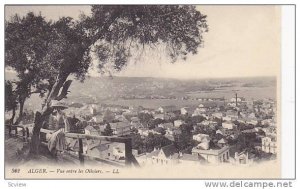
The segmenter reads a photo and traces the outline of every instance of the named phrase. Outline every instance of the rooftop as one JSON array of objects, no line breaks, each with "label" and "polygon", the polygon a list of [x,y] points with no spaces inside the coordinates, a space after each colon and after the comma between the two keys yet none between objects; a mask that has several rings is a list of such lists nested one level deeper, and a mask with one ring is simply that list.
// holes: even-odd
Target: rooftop
[{"label": "rooftop", "polygon": [[222,147],[224,148],[218,149],[212,149],[206,150],[195,148],[192,149],[193,154],[194,153],[205,154],[210,155],[214,155],[216,156],[220,154],[229,149],[229,147],[227,146]]},{"label": "rooftop", "polygon": [[110,123],[111,128],[119,128],[130,127],[130,124],[129,124],[125,122],[118,122],[114,123]]}]

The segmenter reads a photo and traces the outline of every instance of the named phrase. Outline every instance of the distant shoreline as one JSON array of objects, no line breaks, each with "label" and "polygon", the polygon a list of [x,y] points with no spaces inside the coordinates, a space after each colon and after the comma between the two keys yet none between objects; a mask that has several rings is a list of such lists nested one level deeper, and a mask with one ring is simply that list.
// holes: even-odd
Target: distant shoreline
[{"label": "distant shoreline", "polygon": [[[86,75],[86,79],[93,78],[98,79],[105,79],[124,78],[130,78],[135,79],[133,78],[140,79],[138,78],[149,79],[153,79],[172,80],[179,80],[186,81],[191,80],[189,81],[206,80],[227,80],[246,79],[244,80],[251,79],[259,79],[270,78],[277,79],[277,76],[249,76],[243,77],[245,76],[235,77],[210,77],[188,78],[184,78],[166,77],[162,77],[144,76],[146,77],[138,76],[118,76],[118,75],[110,77],[111,76],[102,75],[104,76],[96,76]],[[13,78],[17,79],[16,73],[13,71],[9,71],[5,70],[4,73],[5,71],[4,77],[5,75],[5,79],[9,79]]]}]

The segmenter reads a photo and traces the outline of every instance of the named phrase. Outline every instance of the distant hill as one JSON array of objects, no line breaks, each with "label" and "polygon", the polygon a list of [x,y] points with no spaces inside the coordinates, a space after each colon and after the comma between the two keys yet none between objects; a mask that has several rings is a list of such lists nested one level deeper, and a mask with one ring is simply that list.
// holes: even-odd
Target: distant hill
[{"label": "distant hill", "polygon": [[[185,96],[198,97],[220,97],[231,98],[237,90],[239,95],[248,98],[252,98],[256,99],[261,98],[276,98],[276,77],[244,78],[207,79],[197,79],[185,80],[162,78],[138,77],[89,77],[82,83],[76,80],[74,80],[69,90],[70,90],[67,101],[72,102],[84,103],[103,102],[113,102],[120,99],[142,99],[146,97],[165,98],[171,98],[169,97],[180,98]],[[27,107],[31,109],[35,109],[40,107],[41,101],[38,96],[33,96],[27,103]],[[9,72],[5,72],[5,79],[16,79],[16,74]]]},{"label": "distant hill", "polygon": [[161,95],[165,95],[184,96],[186,92],[199,91],[212,91],[216,89],[225,89],[229,87],[242,87],[247,88],[256,87],[276,87],[276,78],[272,77],[258,78],[247,78],[213,79],[184,80],[172,79],[159,78],[139,77],[115,77],[112,79],[107,77],[96,78],[92,77],[87,79],[82,83],[74,81],[70,89],[72,91],[72,95],[93,95],[106,97],[110,96],[131,95],[148,95],[152,94]]}]

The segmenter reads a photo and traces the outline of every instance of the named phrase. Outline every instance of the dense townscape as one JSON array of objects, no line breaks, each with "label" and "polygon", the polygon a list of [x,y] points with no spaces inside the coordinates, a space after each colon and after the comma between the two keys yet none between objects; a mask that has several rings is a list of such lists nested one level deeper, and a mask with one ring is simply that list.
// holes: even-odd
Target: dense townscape
[{"label": "dense townscape", "polygon": [[[157,107],[156,109],[144,108],[142,106],[132,107],[113,105],[89,103],[80,103],[76,102],[70,103],[68,109],[64,110],[69,117],[80,120],[77,125],[73,125],[70,132],[81,133],[91,135],[128,137],[132,138],[132,142],[133,154],[141,166],[189,163],[196,164],[219,164],[223,163],[240,164],[250,164],[276,158],[277,148],[276,135],[276,101],[271,99],[253,100],[248,100],[235,94],[231,99],[211,98],[199,98],[195,100],[195,106],[180,107],[173,105]],[[85,140],[83,146],[85,154],[92,157],[99,157],[113,161],[119,162],[123,162],[125,158],[125,153],[124,144],[112,142],[91,140]],[[78,147],[76,140],[70,140],[68,144],[68,149],[75,152]],[[28,120],[24,119],[24,124],[29,124],[33,117],[33,112],[27,114]],[[45,128],[50,130],[55,121],[50,119]]]}]

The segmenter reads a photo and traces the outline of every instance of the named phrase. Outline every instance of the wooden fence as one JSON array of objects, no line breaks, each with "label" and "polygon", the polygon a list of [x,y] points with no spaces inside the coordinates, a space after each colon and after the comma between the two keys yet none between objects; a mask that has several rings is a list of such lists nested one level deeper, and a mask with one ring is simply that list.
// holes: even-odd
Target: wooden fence
[{"label": "wooden fence", "polygon": [[[122,165],[118,162],[106,159],[99,157],[95,157],[87,156],[89,155],[83,153],[83,140],[89,139],[94,140],[106,141],[111,142],[124,143],[125,145],[125,166],[129,166],[133,165],[139,167],[139,165],[132,153],[132,139],[128,137],[106,136],[100,136],[83,134],[75,133],[65,133],[65,137],[67,138],[71,138],[77,140],[78,140],[79,148],[77,152],[79,161],[80,161],[80,164],[84,165],[85,158],[88,158],[108,164],[116,166],[120,166]],[[29,127],[26,127],[22,125],[5,125],[5,126],[8,130],[9,137],[10,136],[21,137],[25,141],[30,141],[30,136]],[[47,145],[46,134],[51,134],[55,131],[45,129],[41,129],[40,132],[41,145]],[[18,130],[22,130],[20,134]]]}]

